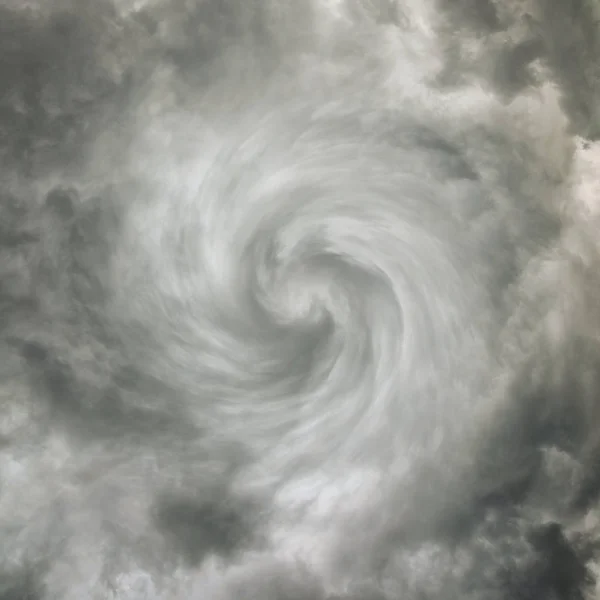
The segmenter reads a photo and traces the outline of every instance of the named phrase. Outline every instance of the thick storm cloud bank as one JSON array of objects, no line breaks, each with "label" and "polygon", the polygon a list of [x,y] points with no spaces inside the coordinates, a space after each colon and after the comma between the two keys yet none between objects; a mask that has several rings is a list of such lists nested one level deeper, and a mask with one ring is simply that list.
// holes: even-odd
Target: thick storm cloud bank
[{"label": "thick storm cloud bank", "polygon": [[3,164],[0,183],[0,598],[164,600],[578,599],[596,597],[600,439],[599,254],[598,58],[597,6],[593,3],[507,2],[216,1],[4,2],[0,10],[0,154]]}]

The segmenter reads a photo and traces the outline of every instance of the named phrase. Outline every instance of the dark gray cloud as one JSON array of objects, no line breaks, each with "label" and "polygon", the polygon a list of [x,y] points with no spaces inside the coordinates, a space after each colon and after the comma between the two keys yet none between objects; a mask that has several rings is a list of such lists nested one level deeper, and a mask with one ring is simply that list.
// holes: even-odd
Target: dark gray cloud
[{"label": "dark gray cloud", "polygon": [[0,598],[49,599],[206,600],[575,599],[594,596],[598,554],[598,335],[600,328],[595,161],[598,120],[598,7],[592,2],[354,1],[301,3],[260,0],[3,1],[0,10],[0,584]]}]

